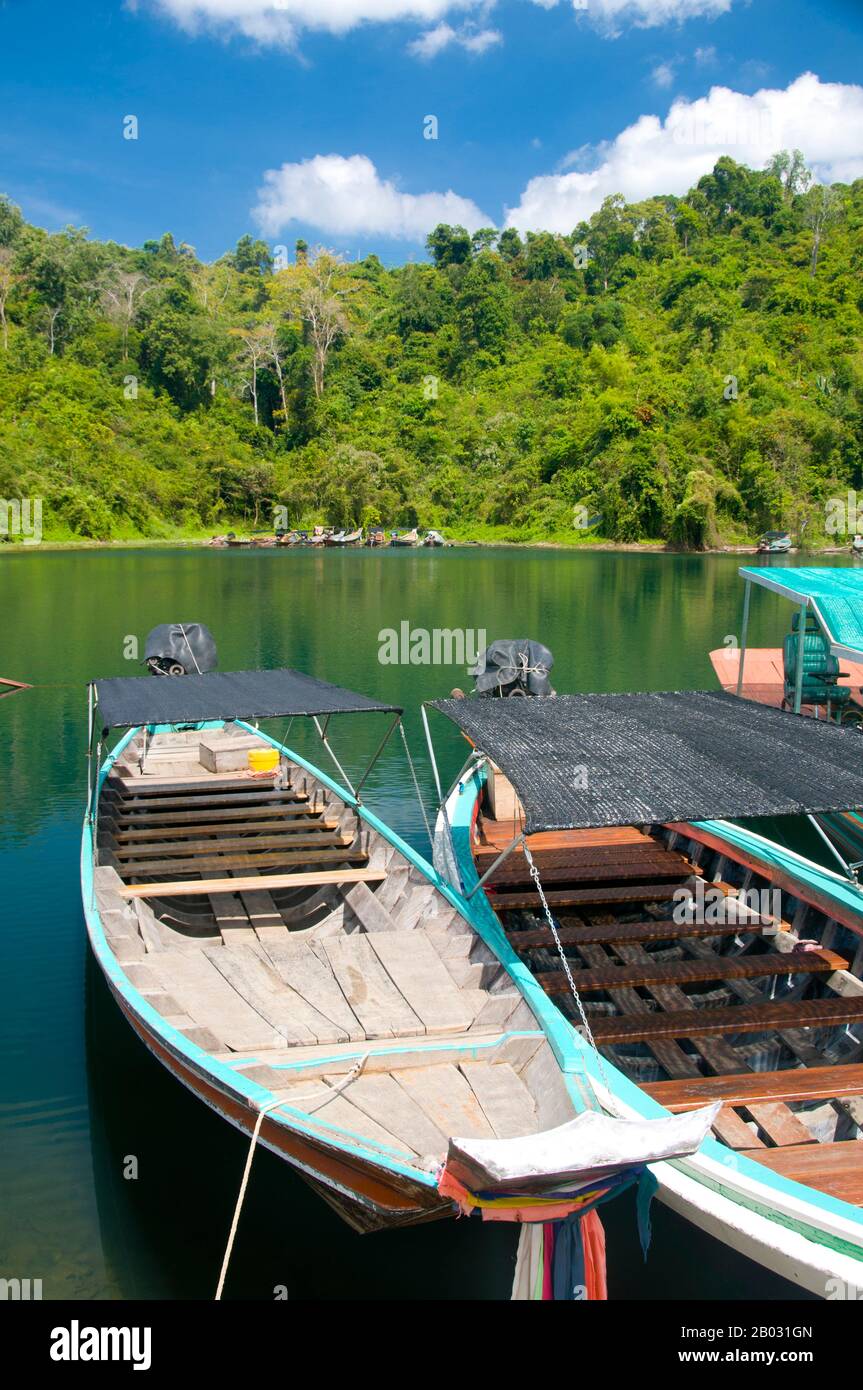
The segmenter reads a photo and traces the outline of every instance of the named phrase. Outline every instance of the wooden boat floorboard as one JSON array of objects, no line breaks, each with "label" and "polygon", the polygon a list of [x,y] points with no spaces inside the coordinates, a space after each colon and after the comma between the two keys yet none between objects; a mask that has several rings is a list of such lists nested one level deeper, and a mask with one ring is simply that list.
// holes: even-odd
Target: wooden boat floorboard
[{"label": "wooden boat floorboard", "polygon": [[[603,968],[575,970],[573,974],[580,993],[616,990],[621,987],[638,987],[656,984],[674,983],[680,985],[698,982],[720,981],[735,978],[750,978],[812,973],[828,973],[847,968],[847,961],[832,952],[812,950],[804,953],[762,954],[719,956],[697,961],[653,962],[649,959],[632,965],[609,965]],[[567,993],[570,987],[561,966],[560,970],[537,972],[536,977],[548,993]]]},{"label": "wooden boat floorboard", "polygon": [[843,999],[844,998],[768,1003],[653,1014],[648,1021],[629,1018],[601,1018],[591,1025],[598,1042],[642,1041],[649,1038],[683,1038],[700,1036],[768,1031],[787,1025],[803,1028],[818,1028],[863,1021],[863,998]]},{"label": "wooden boat floorboard", "polygon": [[751,1072],[728,1075],[652,1083],[644,1086],[646,1092],[674,1113],[685,1113],[718,1098],[732,1105],[747,1105],[753,1101],[773,1101],[796,1102],[832,1099],[842,1095],[855,1095],[863,1092],[863,1064],[844,1064],[812,1069],[797,1067],[776,1071]]},{"label": "wooden boat floorboard", "polygon": [[772,1150],[759,1150],[751,1156],[775,1171],[857,1206],[863,1206],[863,1143],[858,1139],[837,1142],[788,1147]]}]

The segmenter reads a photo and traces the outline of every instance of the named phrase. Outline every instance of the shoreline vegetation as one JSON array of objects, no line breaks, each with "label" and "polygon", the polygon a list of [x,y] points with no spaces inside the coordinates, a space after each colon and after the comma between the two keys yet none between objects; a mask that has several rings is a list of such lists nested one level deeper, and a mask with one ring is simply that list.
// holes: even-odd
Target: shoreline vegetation
[{"label": "shoreline vegetation", "polygon": [[863,180],[829,187],[814,183],[802,153],[784,151],[758,172],[725,157],[682,198],[662,194],[631,205],[615,194],[567,235],[439,225],[427,237],[428,262],[386,266],[374,254],[353,262],[299,240],[290,252],[247,235],[216,262],[206,263],[169,233],[136,249],[91,239],[81,227],[51,234],[27,223],[9,199],[0,195],[0,539],[22,542],[9,523],[10,509],[38,499],[46,544],[197,544],[232,528],[240,536],[263,531],[276,515],[286,531],[321,520],[337,528],[435,529],[456,543],[715,551],[751,547],[759,534],[776,527],[804,537],[812,550],[849,543],[858,528],[855,490],[863,485]]},{"label": "shoreline vegetation", "polygon": [[[520,539],[504,534],[499,536],[484,535],[480,538],[447,536],[445,548],[468,549],[506,548],[516,550],[540,549],[622,553],[730,555],[756,555],[756,542],[703,547],[696,551],[669,543],[661,539],[630,542],[613,541],[601,537],[569,541],[554,537],[547,539]],[[212,549],[222,551],[227,548],[214,546],[210,535],[177,535],[165,537],[132,537],[105,539],[51,539],[32,544],[19,541],[0,545],[0,560],[14,554],[75,550],[111,551],[137,549]],[[794,546],[790,552],[802,555],[821,556],[851,554],[849,544],[815,546]],[[332,553],[328,547],[300,547],[244,546],[243,549],[276,549],[281,553],[296,549],[298,553]],[[375,547],[376,553],[393,548],[387,545]],[[418,546],[410,549],[424,553],[426,547]],[[247,537],[238,533],[238,540],[245,541]]]}]

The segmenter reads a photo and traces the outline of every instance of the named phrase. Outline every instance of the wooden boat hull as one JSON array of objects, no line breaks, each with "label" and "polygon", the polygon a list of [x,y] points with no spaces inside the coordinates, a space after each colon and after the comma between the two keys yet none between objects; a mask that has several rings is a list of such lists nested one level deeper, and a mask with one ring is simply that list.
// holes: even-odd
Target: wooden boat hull
[{"label": "wooden boat hull", "polygon": [[[572,1117],[584,1104],[576,1081],[552,1059],[558,1012],[538,993],[538,1016],[480,931],[467,920],[460,900],[429,864],[340,786],[306,760],[239,721],[232,727],[243,762],[249,741],[278,748],[286,767],[303,776],[303,792],[278,782],[281,770],[263,784],[244,772],[194,772],[189,751],[207,733],[225,734],[221,723],[177,731],[161,726],[127,734],[105,761],[99,777],[97,829],[85,819],[81,860],[83,905],[90,945],[118,1007],[150,1052],[189,1092],[249,1137],[264,1107],[259,1141],[294,1167],[358,1231],[367,1232],[422,1223],[454,1214],[454,1206],[437,1191],[437,1168],[446,1150],[447,1099],[437,1089],[452,1076],[463,1089],[462,1112],[483,1137],[511,1137],[487,1122],[464,1077],[495,1069],[495,1077],[529,1098],[540,1130]],[[352,1105],[359,1078],[384,1087],[399,1093],[394,1112],[414,1133],[379,1123],[381,1115]],[[295,970],[299,949],[319,991],[304,998]],[[385,880],[391,868],[395,880],[389,908],[363,884]],[[538,1060],[547,1069],[539,1089],[518,1078]],[[273,806],[289,848],[271,849]],[[361,936],[370,974],[349,964]],[[386,1003],[368,1003],[375,966]],[[276,981],[274,952],[288,952],[284,974]],[[342,897],[344,883],[363,886],[364,897]],[[324,1101],[310,1106],[306,1087],[323,1089]],[[270,871],[270,860],[291,861],[283,877]],[[325,866],[305,875],[296,868],[297,859]],[[397,955],[389,977],[376,962],[393,953]],[[238,799],[248,808],[237,843]],[[340,973],[320,984],[328,959]],[[352,843],[340,831],[347,822],[358,827]],[[335,1002],[326,992],[338,982],[345,995]],[[343,924],[348,909],[354,916],[350,937]],[[338,1077],[356,1089],[339,1094]],[[399,934],[423,923],[408,941]],[[362,859],[370,868],[345,868]],[[426,954],[419,976],[413,963]],[[433,1075],[423,1095],[424,1071]],[[466,950],[481,953],[471,965]],[[225,1009],[226,980],[232,992]]]},{"label": "wooden boat hull", "polygon": [[[346,1155],[316,1139],[300,1137],[275,1116],[263,1120],[258,1142],[297,1169],[302,1176],[328,1194],[342,1217],[362,1234],[452,1215],[452,1204],[440,1198],[434,1190],[403,1180],[397,1182],[382,1175],[378,1168]],[[108,985],[124,1017],[150,1052],[183,1086],[222,1118],[251,1139],[258,1111],[243,1098],[215,1084],[213,1080],[167,1046],[158,1034],[127,1002],[108,978]]]},{"label": "wooden boat hull", "polygon": [[[821,1162],[827,1167],[840,1148],[848,1175],[833,1180],[833,1190],[853,1198],[834,1195],[769,1166],[777,1153],[781,1166],[800,1174],[818,1165],[820,1144],[756,1150],[754,1133],[747,1152],[733,1150],[716,1139],[708,1139],[696,1155],[675,1162],[654,1164],[661,1200],[702,1229],[794,1283],[826,1298],[857,1297],[863,1282],[863,1143],[858,1139],[836,1144]],[[752,833],[725,822],[665,826],[660,835],[674,845],[674,837],[704,851],[708,884],[714,876],[778,888],[795,903],[794,920],[808,936],[817,915],[845,926],[863,944],[863,898],[849,883]],[[461,781],[447,799],[446,816],[438,821],[436,864],[466,895],[478,881],[473,825],[485,790],[486,770],[484,766]],[[593,1087],[611,1113],[632,1117],[669,1113],[648,1091],[607,1058],[600,1070],[596,1053],[567,1022]],[[469,898],[477,917],[488,914],[502,929],[504,920],[483,891]],[[859,978],[863,955],[861,948],[842,991],[863,991]],[[499,842],[486,850],[487,860],[512,837],[502,828]],[[556,832],[535,838],[552,854]],[[537,983],[539,978],[521,951],[519,964]],[[621,940],[609,926],[605,939],[598,930],[597,939]],[[506,931],[506,940],[517,943],[517,931]],[[601,1016],[593,1023],[601,1044]],[[553,898],[559,880],[545,885]],[[712,1098],[705,1089],[702,1104]],[[789,1078],[802,1074],[789,1069]]]}]

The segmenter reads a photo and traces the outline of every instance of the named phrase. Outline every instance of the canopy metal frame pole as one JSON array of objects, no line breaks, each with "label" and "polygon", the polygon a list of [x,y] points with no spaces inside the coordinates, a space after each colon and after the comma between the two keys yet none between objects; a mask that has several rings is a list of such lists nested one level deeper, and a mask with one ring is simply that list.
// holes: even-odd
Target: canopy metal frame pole
[{"label": "canopy metal frame pole", "polygon": [[849,864],[838,850],[815,817],[811,813],[807,813],[807,818],[826,845],[842,867],[850,882],[856,887],[860,887],[858,880],[858,871],[861,866],[860,863]]},{"label": "canopy metal frame pole", "polygon": [[356,791],[344,769],[335,754],[326,736],[326,725],[329,721],[329,715],[323,730],[319,722],[318,716],[314,715],[312,719],[323,745],[334,763],[352,795],[356,796]]},{"label": "canopy metal frame pole", "polygon": [[355,796],[359,801],[361,788],[379,759],[391,736],[401,721],[402,717],[400,713],[395,716],[379,744],[372,758],[358,782],[354,791]]},{"label": "canopy metal frame pole", "polygon": [[428,749],[438,798],[438,807],[443,805],[443,796],[439,771],[437,764],[433,743],[430,732],[425,703],[421,703],[420,710]]},{"label": "canopy metal frame pole", "polygon": [[520,844],[526,841],[525,831],[520,831],[509,845],[501,852],[482,876],[466,895],[467,900],[470,900],[496,870]]},{"label": "canopy metal frame pole", "polygon": [[800,606],[799,612],[798,641],[795,681],[794,713],[799,714],[801,710],[804,666],[806,628],[808,610],[808,598]]},{"label": "canopy metal frame pole", "polygon": [[738,672],[736,695],[741,698],[743,689],[745,657],[746,651],[751,595],[752,581],[748,577],[745,581],[743,609]]}]

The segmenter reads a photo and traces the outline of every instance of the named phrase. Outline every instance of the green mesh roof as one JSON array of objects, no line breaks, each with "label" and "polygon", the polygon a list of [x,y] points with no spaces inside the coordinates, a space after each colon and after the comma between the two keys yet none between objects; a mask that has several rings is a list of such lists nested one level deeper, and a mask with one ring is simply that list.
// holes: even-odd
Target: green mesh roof
[{"label": "green mesh roof", "polygon": [[745,579],[779,594],[799,604],[807,600],[811,609],[815,612],[837,655],[847,655],[850,660],[863,659],[863,568],[849,567],[749,567],[740,567],[740,574]]}]

